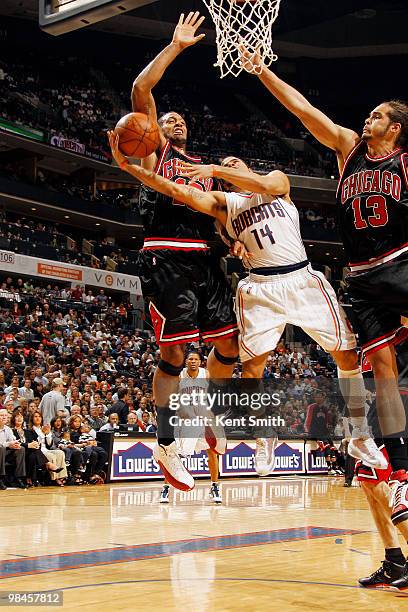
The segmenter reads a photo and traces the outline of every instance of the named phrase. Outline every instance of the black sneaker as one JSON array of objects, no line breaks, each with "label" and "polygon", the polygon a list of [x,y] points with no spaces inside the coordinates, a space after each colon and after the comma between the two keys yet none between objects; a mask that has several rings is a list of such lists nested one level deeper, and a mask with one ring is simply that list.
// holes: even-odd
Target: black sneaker
[{"label": "black sneaker", "polygon": [[380,568],[373,573],[368,577],[359,579],[359,583],[362,587],[369,588],[378,588],[387,587],[402,577],[406,566],[397,564],[389,561],[384,560]]},{"label": "black sneaker", "polygon": [[169,485],[164,485],[162,489],[159,501],[159,503],[169,503]]},{"label": "black sneaker", "polygon": [[390,588],[392,588],[392,590],[402,591],[406,591],[406,594],[408,594],[408,560],[405,565],[401,576],[390,584]]},{"label": "black sneaker", "polygon": [[0,490],[7,490],[8,487],[7,486],[3,480],[0,480]]},{"label": "black sneaker", "polygon": [[222,499],[218,483],[212,483],[210,491],[210,495],[212,499],[215,503],[222,503]]}]

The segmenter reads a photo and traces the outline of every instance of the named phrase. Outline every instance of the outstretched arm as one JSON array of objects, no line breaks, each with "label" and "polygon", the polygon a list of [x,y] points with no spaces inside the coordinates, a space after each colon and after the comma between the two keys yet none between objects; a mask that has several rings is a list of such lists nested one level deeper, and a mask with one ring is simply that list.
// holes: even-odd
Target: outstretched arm
[{"label": "outstretched arm", "polygon": [[290,191],[290,185],[289,180],[283,172],[279,171],[273,171],[267,175],[261,175],[250,170],[245,170],[237,168],[214,165],[202,165],[184,164],[183,175],[190,178],[204,178],[215,177],[226,181],[239,188],[250,192],[281,196],[289,195]]},{"label": "outstretched arm", "polygon": [[337,153],[344,160],[359,141],[359,135],[352,130],[337,125],[321,111],[315,107],[299,92],[281,79],[269,69],[262,65],[262,61],[258,53],[252,54],[241,46],[241,62],[247,71],[258,75],[258,77],[268,90],[291,112],[300,119],[303,124],[314,136],[320,142]]},{"label": "outstretched arm", "polygon": [[220,192],[203,192],[191,186],[178,184],[158,175],[154,171],[135,165],[129,164],[128,160],[120,151],[118,147],[120,137],[111,130],[108,135],[113,157],[121,169],[136,177],[136,178],[149,187],[161,193],[185,204],[193,209],[216,218],[224,226],[227,220],[227,207],[224,193]]},{"label": "outstretched arm", "polygon": [[200,17],[199,12],[190,12],[185,19],[182,13],[173,35],[172,42],[164,48],[140,74],[135,80],[133,84],[131,97],[132,101],[132,108],[134,112],[142,112],[146,114],[153,120],[157,121],[157,114],[155,102],[151,92],[152,90],[162,78],[165,71],[180,53],[187,47],[195,44],[205,36],[204,33],[198,36],[194,35],[204,20],[204,17]]}]

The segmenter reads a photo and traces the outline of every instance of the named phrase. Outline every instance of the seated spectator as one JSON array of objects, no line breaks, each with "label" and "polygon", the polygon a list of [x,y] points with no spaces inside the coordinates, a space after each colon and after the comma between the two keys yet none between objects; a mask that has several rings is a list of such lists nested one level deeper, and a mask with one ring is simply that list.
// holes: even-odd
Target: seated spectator
[{"label": "seated spectator", "polygon": [[81,425],[81,434],[78,441],[77,446],[83,450],[87,457],[86,479],[91,484],[102,484],[106,478],[105,467],[108,457],[107,452],[101,447],[99,447],[95,438],[95,432],[91,430],[88,422],[83,421]]},{"label": "seated spectator", "polygon": [[[104,414],[104,408],[102,403],[99,403],[90,408],[90,414],[86,417],[89,424],[91,428],[97,431],[104,425],[108,422],[108,418]],[[100,416],[101,412],[103,416]]]},{"label": "seated spectator", "polygon": [[28,441],[37,441],[48,460],[56,465],[56,470],[51,472],[51,479],[57,486],[64,486],[64,482],[63,479],[67,478],[67,472],[64,452],[59,449],[52,449],[53,443],[50,423],[44,424],[42,415],[38,410],[32,414],[26,436]]},{"label": "seated spectator", "polygon": [[99,432],[112,432],[118,429],[119,429],[119,418],[117,414],[115,413],[111,413],[108,418],[108,422],[100,428]]},{"label": "seated spectator", "polygon": [[153,422],[153,418],[151,414],[149,412],[145,411],[142,415],[142,427],[144,427],[144,431],[147,433],[154,433],[157,431],[157,427],[155,423]]},{"label": "seated spectator", "polygon": [[20,488],[26,489],[27,485],[25,481],[26,476],[25,457],[25,449],[13,434],[12,430],[7,424],[9,417],[7,410],[1,408],[0,413],[0,490],[8,489],[5,481],[6,471],[6,458],[11,458],[15,464],[13,472],[15,479],[15,485]]},{"label": "seated spectator", "polygon": [[37,468],[44,468],[52,472],[57,470],[56,464],[50,462],[41,449],[38,440],[27,441],[31,438],[31,432],[24,427],[24,418],[21,412],[15,412],[12,417],[10,423],[14,436],[25,450],[27,482],[28,487],[36,487],[40,486],[37,475]]}]

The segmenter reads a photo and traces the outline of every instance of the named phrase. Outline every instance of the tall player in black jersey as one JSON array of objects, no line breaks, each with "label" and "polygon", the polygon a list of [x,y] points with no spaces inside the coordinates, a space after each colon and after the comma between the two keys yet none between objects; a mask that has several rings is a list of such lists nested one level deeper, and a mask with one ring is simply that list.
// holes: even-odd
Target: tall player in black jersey
[{"label": "tall player in black jersey", "polygon": [[[230,290],[217,260],[212,255],[207,242],[214,237],[214,223],[208,216],[193,211],[183,204],[142,186],[139,205],[145,232],[144,246],[140,258],[140,276],[144,298],[148,303],[157,341],[160,347],[161,357],[153,381],[154,396],[158,410],[158,444],[154,451],[154,455],[169,482],[178,489],[188,490],[194,487],[194,480],[181,462],[176,450],[173,428],[169,424],[170,411],[168,406],[169,394],[177,392],[180,373],[184,367],[184,345],[202,338],[206,342],[212,342],[214,347],[208,358],[207,367],[211,379],[230,378],[238,356],[237,329]],[[195,44],[205,36],[195,34],[204,19],[198,12],[190,12],[186,18],[181,15],[172,40],[135,79],[132,90],[132,111],[146,113],[153,121],[157,121],[156,105],[152,92],[168,67],[184,49]],[[169,112],[158,120],[161,130],[159,150],[141,161],[142,166],[180,184],[188,181],[180,173],[181,164],[191,161],[201,161],[186,154],[187,128],[184,118],[178,112]],[[192,186],[202,191],[213,190],[213,180],[196,180]],[[218,439],[213,436],[207,441],[215,451],[224,452],[225,448],[218,448]]]},{"label": "tall player in black jersey", "polygon": [[[262,64],[259,54],[241,48],[242,64],[248,72],[256,74],[268,90],[290,111],[299,118],[302,123],[322,144],[335,151],[341,176],[337,193],[340,227],[351,272],[348,278],[349,294],[355,315],[355,322],[363,352],[372,366],[376,387],[376,399],[378,418],[392,469],[393,497],[391,520],[396,525],[408,519],[408,451],[405,409],[398,389],[398,373],[394,345],[406,338],[407,329],[402,326],[401,318],[408,315],[408,126],[408,105],[398,100],[384,102],[373,109],[365,121],[362,135],[336,124],[318,109],[313,106],[295,89],[283,81]],[[375,490],[369,492],[386,503],[385,492],[374,484]],[[403,578],[397,583],[399,588],[408,587],[408,563]],[[370,494],[366,494],[371,507]]]}]

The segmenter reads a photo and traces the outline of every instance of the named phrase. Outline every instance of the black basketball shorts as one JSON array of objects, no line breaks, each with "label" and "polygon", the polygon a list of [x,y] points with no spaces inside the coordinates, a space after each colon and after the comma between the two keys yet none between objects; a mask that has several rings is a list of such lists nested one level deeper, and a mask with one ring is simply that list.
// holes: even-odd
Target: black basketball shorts
[{"label": "black basketball shorts", "polygon": [[156,339],[159,345],[171,345],[196,341],[201,337],[205,343],[239,335],[233,305],[231,290],[220,267],[219,260],[207,252],[199,251],[180,252],[164,249],[162,250],[145,250],[141,252],[139,261],[141,286],[144,298],[148,304]]},{"label": "black basketball shorts", "polygon": [[362,359],[388,345],[400,342],[408,337],[408,328],[403,326],[400,317],[408,317],[408,254],[404,255],[384,264],[356,274],[351,274],[347,277],[348,291],[353,311],[353,321],[355,329],[359,336],[359,342],[362,347]]}]

